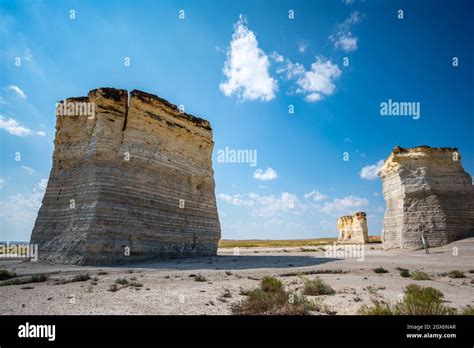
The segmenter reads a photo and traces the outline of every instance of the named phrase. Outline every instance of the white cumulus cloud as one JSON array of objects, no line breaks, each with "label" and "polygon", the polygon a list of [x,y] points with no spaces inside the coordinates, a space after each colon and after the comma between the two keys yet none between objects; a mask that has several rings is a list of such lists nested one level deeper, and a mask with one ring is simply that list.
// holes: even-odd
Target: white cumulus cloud
[{"label": "white cumulus cloud", "polygon": [[309,102],[315,102],[320,100],[325,96],[333,94],[335,87],[334,80],[340,76],[341,72],[337,65],[328,60],[318,57],[316,61],[311,66],[311,70],[305,72],[299,76],[296,82],[298,86],[297,93],[301,93],[306,94],[305,100]]},{"label": "white cumulus cloud", "polygon": [[247,26],[245,18],[241,15],[238,21],[234,26],[234,31],[227,54],[227,59],[223,68],[223,72],[227,79],[219,85],[221,92],[228,96],[235,94],[244,101],[251,100],[259,100],[268,101],[274,99],[277,88],[277,81],[270,76],[269,69],[270,65],[269,58],[259,46],[256,36]]},{"label": "white cumulus cloud", "polygon": [[380,159],[376,164],[366,166],[361,169],[360,176],[363,179],[370,180],[374,180],[378,178],[378,174],[380,171],[384,163],[384,159]]},{"label": "white cumulus cloud", "polygon": [[[307,71],[302,64],[292,62],[287,58],[279,65],[276,71],[280,74],[284,74],[287,80],[292,80],[296,82],[292,92],[298,94],[304,94],[306,102],[317,102],[321,100],[326,96],[333,94],[336,88],[334,81],[336,79],[342,74],[337,64],[332,63],[331,61],[320,56],[316,58],[315,62],[311,64],[311,69]],[[276,54],[271,56],[278,62],[275,58]]]},{"label": "white cumulus cloud", "polygon": [[258,169],[254,172],[254,178],[256,179],[265,181],[272,180],[276,179],[278,177],[277,172],[273,169],[269,167],[266,170]]},{"label": "white cumulus cloud", "polygon": [[370,202],[366,199],[351,195],[345,197],[341,199],[334,199],[333,201],[325,203],[320,210],[325,213],[333,214],[336,213],[340,213],[351,214],[355,213],[355,210],[367,206]]}]

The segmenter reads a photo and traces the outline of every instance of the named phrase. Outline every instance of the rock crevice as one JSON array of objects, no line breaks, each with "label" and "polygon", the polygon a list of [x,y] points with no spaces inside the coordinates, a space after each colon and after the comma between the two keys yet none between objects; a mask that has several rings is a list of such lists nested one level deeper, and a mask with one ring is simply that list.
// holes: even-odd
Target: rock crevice
[{"label": "rock crevice", "polygon": [[[134,90],[129,94],[124,90],[109,88],[101,88],[92,91],[80,101],[95,105],[95,114],[92,118],[87,115],[56,115],[57,119],[53,165],[43,201],[32,234],[31,243],[38,243],[40,257],[56,262],[83,264],[103,263],[108,264],[132,262],[158,257],[200,255],[215,255],[220,237],[220,226],[216,205],[214,176],[211,160],[213,147],[212,130],[208,121],[180,112],[177,107],[160,98],[147,93]],[[74,102],[78,98],[70,98],[65,101]],[[150,114],[158,115],[154,119]]]}]

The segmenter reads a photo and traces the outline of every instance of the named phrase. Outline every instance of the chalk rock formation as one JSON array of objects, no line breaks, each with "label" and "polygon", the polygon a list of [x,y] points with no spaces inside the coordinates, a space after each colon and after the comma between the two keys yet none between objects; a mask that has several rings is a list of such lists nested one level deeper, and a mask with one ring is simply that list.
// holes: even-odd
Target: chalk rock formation
[{"label": "chalk rock formation", "polygon": [[338,242],[343,243],[368,243],[368,232],[365,212],[358,212],[351,216],[343,216],[338,218],[337,223],[337,228],[339,232]]},{"label": "chalk rock formation", "polygon": [[474,193],[471,176],[465,172],[460,162],[461,156],[456,148],[431,148],[425,145],[413,148],[406,148],[396,147],[385,162],[380,173],[386,205],[382,235],[382,240],[384,249],[397,248],[408,250],[415,250],[423,248],[422,236],[430,248],[444,245],[456,240],[474,236]]},{"label": "chalk rock formation", "polygon": [[[53,164],[45,194],[32,234],[31,242],[39,244],[39,257],[56,262],[80,264],[114,264],[167,256],[215,255],[220,237],[220,227],[216,205],[211,157],[213,148],[212,131],[208,121],[180,112],[177,107],[156,96],[136,90],[131,91],[129,97],[127,91],[109,88],[92,90],[86,97],[68,99],[60,104],[69,114],[57,113],[55,144]],[[72,105],[92,105],[96,115],[82,115],[86,107],[69,108]]]}]

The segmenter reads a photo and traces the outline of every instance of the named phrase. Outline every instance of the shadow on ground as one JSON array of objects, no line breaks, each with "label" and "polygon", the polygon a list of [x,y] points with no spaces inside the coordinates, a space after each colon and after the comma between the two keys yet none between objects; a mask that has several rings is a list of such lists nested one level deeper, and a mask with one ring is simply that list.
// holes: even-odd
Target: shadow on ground
[{"label": "shadow on ground", "polygon": [[309,256],[261,255],[244,255],[240,256],[230,255],[221,255],[214,257],[209,257],[185,259],[164,260],[118,266],[119,267],[159,269],[194,270],[216,270],[220,269],[225,270],[241,270],[246,269],[275,268],[303,267],[318,265],[334,261],[341,260],[336,258],[314,257]]}]

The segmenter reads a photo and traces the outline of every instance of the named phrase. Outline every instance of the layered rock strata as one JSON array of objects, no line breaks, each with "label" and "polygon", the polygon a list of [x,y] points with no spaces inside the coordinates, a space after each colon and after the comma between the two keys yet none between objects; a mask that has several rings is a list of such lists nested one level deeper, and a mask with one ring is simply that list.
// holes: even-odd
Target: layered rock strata
[{"label": "layered rock strata", "polygon": [[343,216],[338,218],[337,223],[337,228],[339,232],[338,243],[368,243],[368,231],[366,217],[366,212],[358,212],[351,216]]},{"label": "layered rock strata", "polygon": [[423,248],[423,238],[428,247],[435,247],[445,245],[456,240],[474,236],[474,193],[471,176],[464,171],[461,162],[461,156],[457,148],[432,148],[425,145],[413,148],[406,148],[396,147],[385,162],[380,172],[383,188],[383,193],[386,204],[382,235],[382,240],[384,249],[399,248],[406,250],[415,250]]},{"label": "layered rock strata", "polygon": [[127,91],[109,88],[103,88],[90,91],[87,97],[69,98],[58,106],[93,105],[94,115],[78,113],[88,108],[63,108],[70,111],[67,115],[57,112],[56,134],[52,168],[42,205],[39,211],[30,242],[38,244],[40,258],[62,263],[85,264],[115,264],[161,257],[201,255],[215,255],[220,237],[220,226],[216,204],[211,158],[213,147],[212,130],[208,121],[180,112],[176,106],[154,95],[135,90],[128,95]]}]

